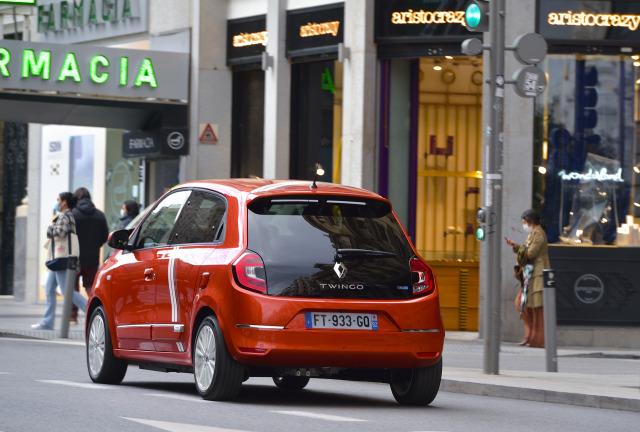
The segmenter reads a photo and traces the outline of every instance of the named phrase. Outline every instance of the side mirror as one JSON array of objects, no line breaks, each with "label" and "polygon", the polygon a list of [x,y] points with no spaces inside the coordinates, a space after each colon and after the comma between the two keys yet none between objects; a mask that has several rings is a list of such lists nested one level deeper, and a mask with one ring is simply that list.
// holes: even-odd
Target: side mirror
[{"label": "side mirror", "polygon": [[122,229],[111,232],[108,238],[108,246],[114,249],[121,250],[126,250],[130,251],[134,248],[128,243],[131,232],[130,230]]}]

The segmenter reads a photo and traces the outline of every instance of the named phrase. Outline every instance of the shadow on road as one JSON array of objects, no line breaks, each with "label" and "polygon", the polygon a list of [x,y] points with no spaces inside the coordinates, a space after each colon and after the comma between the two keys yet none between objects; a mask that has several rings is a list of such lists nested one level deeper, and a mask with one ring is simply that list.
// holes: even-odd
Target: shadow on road
[{"label": "shadow on road", "polygon": [[[371,395],[361,395],[347,394],[324,390],[307,389],[300,391],[287,391],[279,389],[274,386],[255,384],[244,384],[237,400],[229,403],[245,405],[281,406],[286,407],[332,407],[373,408],[414,409],[425,409],[425,407],[402,407],[393,400],[390,393],[388,398]],[[186,382],[162,382],[124,381],[121,386],[169,392],[181,395],[186,395],[199,397],[194,384]],[[439,409],[432,406],[428,409]]]}]

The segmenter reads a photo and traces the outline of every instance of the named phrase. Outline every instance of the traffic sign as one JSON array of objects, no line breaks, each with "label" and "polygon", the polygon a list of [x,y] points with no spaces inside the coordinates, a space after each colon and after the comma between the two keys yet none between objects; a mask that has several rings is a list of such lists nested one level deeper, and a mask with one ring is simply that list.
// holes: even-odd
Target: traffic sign
[{"label": "traffic sign", "polygon": [[217,126],[210,123],[206,123],[201,125],[199,137],[199,142],[203,144],[217,144],[218,141]]},{"label": "traffic sign", "polygon": [[483,44],[481,40],[477,38],[469,38],[462,42],[461,50],[463,54],[471,56],[476,56],[482,54],[483,50]]},{"label": "traffic sign", "polygon": [[537,33],[527,33],[519,36],[515,41],[514,45],[515,57],[521,63],[527,65],[533,65],[542,62],[546,56],[548,49],[547,43],[544,37]]},{"label": "traffic sign", "polygon": [[536,66],[527,66],[516,71],[513,76],[516,92],[519,96],[531,98],[535,97],[544,92],[547,84],[547,79],[543,70]]}]

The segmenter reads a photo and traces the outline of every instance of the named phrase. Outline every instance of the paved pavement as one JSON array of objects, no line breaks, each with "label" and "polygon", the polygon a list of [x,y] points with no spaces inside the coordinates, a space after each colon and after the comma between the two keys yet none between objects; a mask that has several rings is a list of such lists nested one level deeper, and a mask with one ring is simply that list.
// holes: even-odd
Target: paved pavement
[{"label": "paved pavement", "polygon": [[250,379],[243,386],[238,400],[232,403],[203,401],[197,394],[191,374],[172,374],[146,371],[130,365],[122,385],[113,386],[92,384],[87,374],[83,342],[0,338],[0,430],[7,432],[39,431],[56,432],[116,431],[123,432],[248,432],[274,431],[309,432],[391,432],[434,431],[549,432],[634,431],[638,425],[638,413],[444,392],[440,392],[430,407],[402,407],[394,401],[388,385],[374,383],[313,379],[305,390],[298,392],[280,391],[269,378]]},{"label": "paved pavement", "polygon": [[[528,348],[506,343],[502,345],[500,360],[500,375],[486,375],[482,373],[483,345],[475,333],[448,332],[445,346],[442,391],[544,402],[633,411],[640,412],[640,351],[593,348],[581,348],[561,347],[558,351],[558,373],[545,373],[545,353],[543,349]],[[45,306],[18,304],[9,299],[0,299],[0,336],[46,339],[58,339],[59,331],[34,331],[29,328],[30,324],[37,322]],[[83,321],[82,316],[77,326],[71,326],[70,339],[83,341]],[[55,323],[58,329],[61,321],[59,315]]]}]

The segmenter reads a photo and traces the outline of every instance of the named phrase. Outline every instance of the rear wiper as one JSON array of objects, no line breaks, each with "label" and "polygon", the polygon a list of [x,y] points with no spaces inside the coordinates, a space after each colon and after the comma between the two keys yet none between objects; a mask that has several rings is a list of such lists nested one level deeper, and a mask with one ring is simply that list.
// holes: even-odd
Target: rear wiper
[{"label": "rear wiper", "polygon": [[391,252],[374,250],[362,249],[342,248],[336,249],[336,254],[333,260],[338,261],[347,258],[367,257],[376,258],[381,258],[394,257],[398,254]]}]

